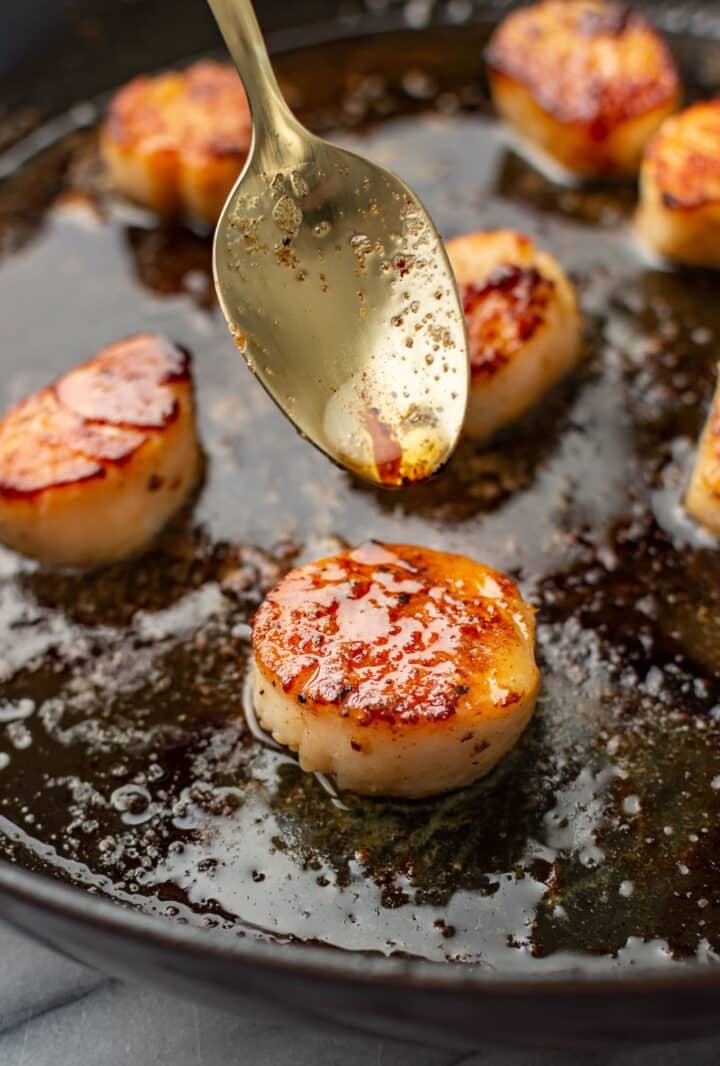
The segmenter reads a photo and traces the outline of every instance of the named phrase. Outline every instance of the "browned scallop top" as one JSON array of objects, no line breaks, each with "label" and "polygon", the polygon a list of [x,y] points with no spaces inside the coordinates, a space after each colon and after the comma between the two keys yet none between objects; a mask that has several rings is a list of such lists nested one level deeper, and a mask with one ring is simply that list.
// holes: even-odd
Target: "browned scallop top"
[{"label": "browned scallop top", "polygon": [[178,416],[177,385],[190,386],[190,356],[159,335],[145,334],[122,340],[100,351],[93,359],[10,409],[0,421],[0,496],[25,498],[46,489],[105,476],[109,466],[126,463],[148,439],[149,431],[164,428]]},{"label": "browned scallop top", "polygon": [[456,714],[460,701],[482,676],[498,708],[511,707],[521,696],[501,682],[504,669],[528,638],[532,650],[532,612],[522,601],[515,583],[497,572],[465,558],[419,547],[371,542],[352,550],[291,571],[270,593],[258,611],[253,626],[253,645],[257,664],[289,694],[316,713],[324,704],[337,706],[341,716],[350,716],[362,725],[382,721],[396,725],[444,721]]},{"label": "browned scallop top", "polygon": [[251,136],[251,122],[246,94],[236,71],[231,66],[211,61],[200,61],[181,72],[171,72],[154,77],[142,76],[135,78],[116,94],[111,103],[105,125],[105,134],[133,151],[164,152],[180,155],[187,163],[202,163],[207,157],[237,157],[242,161],[248,153]]},{"label": "browned scallop top", "polygon": [[460,285],[468,333],[472,377],[491,377],[510,361],[533,336],[544,321],[548,305],[553,296],[555,283],[533,266],[507,263],[499,265],[484,278]]},{"label": "browned scallop top", "polygon": [[547,0],[512,13],[500,25],[490,42],[487,57],[491,69],[524,86],[532,95],[540,107],[560,122],[588,124],[592,135],[599,139],[606,137],[618,123],[672,103],[679,95],[679,81],[671,55],[664,42],[641,15],[618,3],[603,3],[598,0]]},{"label": "browned scallop top", "polygon": [[672,209],[689,209],[720,203],[720,99],[698,103],[666,121],[660,131],[647,148],[646,166],[657,186],[665,206]]}]

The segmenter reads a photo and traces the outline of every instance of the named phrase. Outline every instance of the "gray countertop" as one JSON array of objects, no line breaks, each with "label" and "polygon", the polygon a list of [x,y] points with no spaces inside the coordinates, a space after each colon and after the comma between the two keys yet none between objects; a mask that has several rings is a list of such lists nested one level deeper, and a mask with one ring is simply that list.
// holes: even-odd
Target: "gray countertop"
[{"label": "gray countertop", "polygon": [[[577,1054],[526,1052],[510,1053],[489,1048],[468,1054],[418,1047],[334,1028],[309,1018],[307,1024],[286,1023],[280,1009],[249,1005],[235,1015],[181,1001],[158,990],[121,984],[34,944],[0,924],[0,1066],[262,1066],[460,1066],[564,1066],[579,1062]],[[716,1066],[720,1061],[720,1040],[687,1045],[582,1055],[583,1066]]]}]

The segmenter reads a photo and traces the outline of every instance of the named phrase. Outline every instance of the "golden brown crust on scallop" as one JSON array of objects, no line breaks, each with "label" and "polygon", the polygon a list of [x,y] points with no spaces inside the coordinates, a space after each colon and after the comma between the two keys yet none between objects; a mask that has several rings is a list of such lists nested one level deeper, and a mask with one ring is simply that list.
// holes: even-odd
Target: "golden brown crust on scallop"
[{"label": "golden brown crust on scallop", "polygon": [[210,61],[201,61],[180,72],[171,72],[154,77],[142,76],[133,79],[113,97],[101,133],[101,148],[113,182],[123,192],[161,213],[185,210],[213,222],[217,218],[226,198],[242,169],[250,147],[251,123],[246,94],[237,73],[231,66]]},{"label": "golden brown crust on scallop", "polygon": [[644,179],[655,182],[663,206],[674,211],[690,211],[713,204],[720,204],[720,99],[698,103],[667,120],[648,146],[643,167]]},{"label": "golden brown crust on scallop", "polygon": [[23,401],[6,414],[0,425],[0,494],[5,498],[29,497],[45,489],[68,485],[104,476],[104,464],[125,462],[144,442],[143,434],[134,431],[101,424],[90,424],[60,403],[54,390],[49,388]]},{"label": "golden brown crust on scallop", "polygon": [[84,418],[116,425],[163,429],[177,414],[177,400],[170,385],[190,381],[190,362],[188,353],[159,335],[142,334],[119,341],[98,352],[92,360],[65,375],[55,386],[59,402]]},{"label": "golden brown crust on scallop", "polygon": [[[520,644],[531,640],[532,610],[524,604],[514,583],[504,575],[462,557],[406,545],[370,544],[293,570],[270,593],[256,615],[253,627],[254,661],[268,679],[276,678],[282,689],[312,713],[321,714],[328,706],[361,725],[433,726],[454,717],[467,691],[491,685],[497,663],[512,658]],[[501,716],[521,697],[510,689],[493,692],[488,701]]]},{"label": "golden brown crust on scallop", "polygon": [[700,102],[667,120],[647,147],[640,174],[640,197],[636,220],[637,231],[646,245],[661,256],[683,263],[720,267],[720,100]]},{"label": "golden brown crust on scallop", "polygon": [[176,416],[177,404],[169,383],[189,380],[189,356],[160,336],[146,333],[120,341],[102,350],[95,358],[9,410],[0,421],[0,494],[5,498],[31,497],[39,492],[105,477],[109,466],[126,464],[148,439],[146,430],[165,427]]},{"label": "golden brown crust on scallop", "polygon": [[170,72],[153,77],[145,75],[136,77],[116,93],[110,104],[104,127],[106,134],[126,148],[134,149],[146,145],[171,151],[187,157],[208,158],[233,156],[242,161],[247,155],[251,127],[246,95],[236,71],[229,65],[206,60],[195,63],[182,72]]},{"label": "golden brown crust on scallop", "polygon": [[679,105],[680,86],[670,53],[658,34],[637,14],[616,3],[599,0],[546,0],[510,14],[495,32],[488,50],[488,66],[494,101],[499,112],[520,137],[541,168],[549,168],[553,179],[636,174],[644,147],[666,117]]},{"label": "golden brown crust on scallop", "polygon": [[554,288],[554,282],[540,273],[536,267],[505,264],[497,267],[481,282],[472,281],[460,286],[467,325],[472,376],[492,377],[518,353],[543,323],[546,310]]},{"label": "golden brown crust on scallop", "polygon": [[536,247],[527,235],[506,229],[463,234],[447,242],[447,252],[463,300],[468,336],[471,373],[470,391],[464,426],[465,433],[482,441],[529,410],[577,362],[581,353],[581,318],[573,285],[552,255]]},{"label": "golden brown crust on scallop", "polygon": [[600,0],[546,0],[513,12],[500,25],[490,42],[487,57],[492,72],[524,86],[543,110],[561,123],[578,123],[588,126],[593,137],[601,140],[620,123],[669,104],[673,106],[678,96],[678,80],[671,54],[662,39],[639,13],[633,12],[624,5]]},{"label": "golden brown crust on scallop", "polygon": [[143,334],[116,342],[48,387],[18,403],[0,419],[0,540],[7,546],[50,565],[92,567],[118,560],[145,548],[188,498],[200,475],[201,465],[189,356],[159,335]]},{"label": "golden brown crust on scallop", "polygon": [[463,301],[468,334],[470,364],[474,384],[479,379],[490,380],[518,356],[537,332],[545,325],[549,306],[555,295],[558,280],[548,271],[549,257],[544,253],[539,253],[527,235],[511,230],[497,230],[462,235],[447,242],[447,249]]}]

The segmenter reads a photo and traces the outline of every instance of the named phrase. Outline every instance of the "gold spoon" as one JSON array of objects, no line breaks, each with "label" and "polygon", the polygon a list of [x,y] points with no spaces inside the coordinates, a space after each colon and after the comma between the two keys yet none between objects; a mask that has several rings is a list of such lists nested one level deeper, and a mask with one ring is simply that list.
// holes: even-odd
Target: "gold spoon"
[{"label": "gold spoon", "polygon": [[393,486],[429,477],[445,463],[456,446],[464,417],[468,388],[468,355],[463,310],[442,241],[418,197],[398,177],[371,162],[314,136],[295,119],[280,93],[250,0],[208,0],[244,83],[253,117],[253,140],[245,168],[226,203],[214,237],[214,281],[228,326],[248,365],[298,430],[334,461],[370,481]]}]

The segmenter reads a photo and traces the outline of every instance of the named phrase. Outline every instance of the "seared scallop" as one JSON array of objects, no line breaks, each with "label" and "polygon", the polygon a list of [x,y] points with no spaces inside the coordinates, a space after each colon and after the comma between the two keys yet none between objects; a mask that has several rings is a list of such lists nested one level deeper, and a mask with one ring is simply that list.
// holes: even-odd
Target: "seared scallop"
[{"label": "seared scallop", "polygon": [[297,752],[302,768],[333,775],[341,789],[391,796],[420,797],[459,788],[486,774],[517,740],[533,714],[540,678],[534,657],[534,613],[511,580],[496,571],[464,557],[420,547],[371,543],[293,570],[270,592],[254,619],[253,632],[255,710],[259,720],[278,742]]},{"label": "seared scallop", "polygon": [[251,143],[251,122],[246,94],[234,68],[211,61],[201,61],[180,72],[170,72],[155,77],[141,76],[132,80],[113,97],[101,133],[101,149],[111,184],[128,197],[165,216],[180,211],[215,223],[234,183],[243,168]]},{"label": "seared scallop", "polygon": [[160,336],[147,333],[122,340],[98,352],[94,358],[10,409],[0,421],[0,540],[12,548],[52,565],[89,567],[119,559],[144,547],[182,504],[197,481],[200,465],[189,355]]},{"label": "seared scallop", "polygon": [[641,170],[641,187],[637,226],[642,239],[650,248],[664,257],[686,263],[720,267],[720,99],[698,103],[668,120],[648,146]]},{"label": "seared scallop", "polygon": [[711,406],[700,440],[690,483],[685,501],[686,510],[695,519],[714,534],[720,535],[720,379],[715,390]]},{"label": "seared scallop", "polygon": [[553,256],[537,249],[529,238],[510,229],[461,235],[447,243],[447,250],[463,301],[468,333],[471,370],[471,383],[464,430],[475,439],[484,439],[528,410],[580,358],[581,320],[574,288]]},{"label": "seared scallop", "polygon": [[570,175],[585,177],[636,173],[645,144],[662,122],[679,105],[680,84],[673,60],[663,40],[641,15],[630,11],[624,4],[591,0],[546,0],[511,13],[500,25],[491,40],[487,55],[492,91],[498,111],[529,145]]}]

